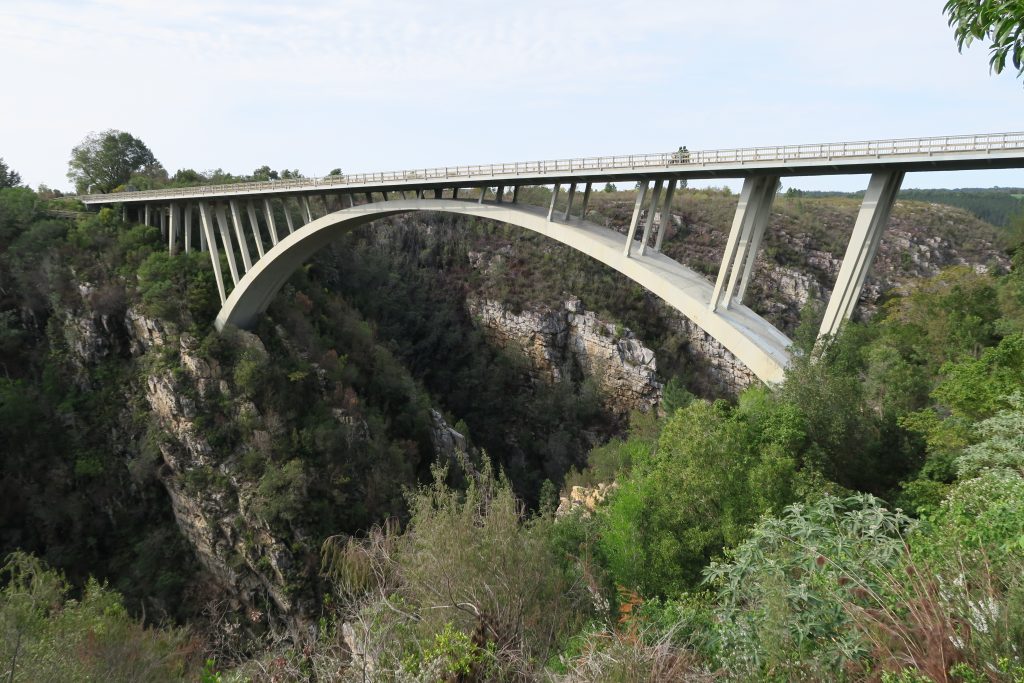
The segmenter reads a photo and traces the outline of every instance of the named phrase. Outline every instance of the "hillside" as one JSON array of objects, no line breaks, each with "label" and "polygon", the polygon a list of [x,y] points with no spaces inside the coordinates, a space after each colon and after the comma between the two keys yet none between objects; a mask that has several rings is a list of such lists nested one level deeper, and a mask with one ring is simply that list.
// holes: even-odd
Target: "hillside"
[{"label": "hillside", "polygon": [[[1023,558],[1010,542],[1024,531],[1017,441],[1024,298],[1016,265],[998,247],[998,230],[957,208],[899,201],[865,297],[865,315],[826,350],[798,361],[783,387],[757,387],[727,353],[662,303],[609,269],[519,228],[429,214],[380,220],[337,241],[291,279],[254,333],[211,331],[216,295],[204,254],[168,257],[155,228],[123,224],[111,210],[79,219],[52,219],[34,192],[0,189],[0,428],[4,451],[2,552],[26,551],[66,574],[67,586],[29,556],[11,555],[0,605],[4,662],[20,651],[15,680],[82,678],[104,669],[111,680],[175,680],[220,670],[226,680],[688,680],[829,679],[844,671],[857,681],[910,666],[933,674],[960,663],[973,673],[1011,652],[1021,632],[1015,619],[986,622],[951,653],[929,651],[927,639],[954,634],[979,586],[1004,615],[1018,614]],[[780,197],[774,208],[753,291],[753,305],[797,339],[834,277],[858,204],[851,198]],[[664,251],[704,273],[714,273],[736,199],[723,191],[684,191],[677,196]],[[965,565],[977,569],[928,624],[875,608],[933,597],[929,576],[947,586]],[[623,231],[632,207],[631,192],[597,192],[590,218]],[[899,628],[905,639],[879,645],[873,634]],[[793,537],[815,538],[813,552],[786,545]],[[532,189],[523,198],[545,204],[545,189]],[[110,583],[83,594],[90,575]],[[844,588],[851,574],[868,597]]]}]

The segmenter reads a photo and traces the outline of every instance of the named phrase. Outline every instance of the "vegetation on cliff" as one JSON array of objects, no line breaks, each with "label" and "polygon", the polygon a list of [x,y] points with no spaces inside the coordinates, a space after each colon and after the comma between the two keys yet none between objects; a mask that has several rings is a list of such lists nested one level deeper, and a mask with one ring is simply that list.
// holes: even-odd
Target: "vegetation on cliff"
[{"label": "vegetation on cliff", "polygon": [[[218,301],[204,255],[167,256],[156,229],[124,224],[109,210],[73,221],[49,218],[38,194],[17,187],[0,189],[0,439],[3,443],[3,552],[29,550],[55,569],[19,551],[7,562],[0,597],[1,665],[18,680],[56,678],[279,680],[933,680],[1018,680],[1022,674],[1024,575],[1024,254],[1018,252],[1008,273],[954,264],[925,279],[896,256],[884,267],[904,269],[901,293],[882,300],[872,321],[848,324],[829,344],[814,346],[815,297],[800,314],[780,313],[802,351],[782,387],[748,387],[735,401],[699,399],[684,389],[685,348],[650,298],[538,241],[474,223],[429,222],[435,241],[403,225],[352,234],[294,276],[254,334],[209,332]],[[515,306],[573,293],[675,350],[661,415],[636,415],[628,432],[599,445],[604,416],[592,385],[532,383],[520,357],[489,345],[463,307],[467,286]],[[799,224],[813,228],[852,211],[852,200],[791,197],[779,202],[770,257],[784,263]],[[716,225],[731,201],[725,192],[687,192],[665,250],[682,255],[681,239],[708,229],[689,259],[714,250]],[[906,202],[893,215],[897,224],[935,219],[937,232],[959,240],[949,253],[990,253],[992,228],[978,229],[972,242],[955,236],[970,217]],[[554,516],[557,486],[618,481],[598,509]],[[474,446],[461,453],[438,453],[431,406],[440,405]],[[594,201],[594,218],[614,223],[629,197],[610,191]],[[492,254],[486,265],[466,266],[476,249]],[[225,591],[239,604],[211,609]],[[831,235],[823,230],[817,246],[829,253]]]}]

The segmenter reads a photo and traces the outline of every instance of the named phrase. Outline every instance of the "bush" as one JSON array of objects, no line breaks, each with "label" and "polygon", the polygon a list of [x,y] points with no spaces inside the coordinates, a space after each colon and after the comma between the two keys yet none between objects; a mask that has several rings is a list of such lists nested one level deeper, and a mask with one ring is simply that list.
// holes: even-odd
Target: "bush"
[{"label": "bush", "polygon": [[197,658],[187,632],[180,629],[148,629],[129,617],[118,594],[94,580],[88,580],[80,600],[69,598],[69,588],[61,576],[30,555],[15,553],[8,557],[0,573],[7,580],[0,597],[0,661],[12,681],[61,681],[96,680],[132,683],[139,681],[177,681],[194,672]]}]

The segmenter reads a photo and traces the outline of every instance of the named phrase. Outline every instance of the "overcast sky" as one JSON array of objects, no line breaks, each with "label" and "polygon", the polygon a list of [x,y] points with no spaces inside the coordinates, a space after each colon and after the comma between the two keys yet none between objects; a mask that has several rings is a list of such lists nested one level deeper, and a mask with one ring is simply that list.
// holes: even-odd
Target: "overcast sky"
[{"label": "overcast sky", "polygon": [[[594,1],[346,0],[323,1],[141,0],[0,0],[0,52],[4,57],[0,119],[0,155],[31,184],[69,189],[65,175],[70,151],[87,133],[116,127],[140,137],[170,172],[186,167],[246,173],[263,164],[319,176],[338,166],[348,172],[669,150],[682,145],[698,149],[1024,130],[1024,87],[1011,73],[991,77],[983,46],[959,55],[938,0],[650,0],[640,3]],[[909,175],[904,187],[1024,186],[1024,170]],[[798,178],[789,184],[810,189],[863,189],[865,177]]]}]

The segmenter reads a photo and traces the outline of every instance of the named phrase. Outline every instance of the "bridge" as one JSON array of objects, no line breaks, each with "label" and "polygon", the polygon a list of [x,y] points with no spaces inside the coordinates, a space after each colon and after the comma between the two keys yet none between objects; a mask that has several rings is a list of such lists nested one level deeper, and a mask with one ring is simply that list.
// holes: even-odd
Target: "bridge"
[{"label": "bridge", "polygon": [[[310,256],[344,232],[382,217],[417,211],[437,211],[485,218],[518,226],[547,236],[614,268],[658,296],[710,334],[766,383],[782,381],[792,341],[743,303],[781,177],[870,173],[870,178],[820,330],[820,337],[834,334],[854,310],[905,173],[915,171],[1024,168],[1024,132],[698,151],[688,151],[434,168],[79,196],[87,206],[121,204],[126,218],[134,210],[141,222],[161,227],[171,253],[194,250],[197,224],[200,249],[209,253],[222,305],[215,326],[250,327],[291,275]],[[740,178],[744,182],[715,283],[661,253],[667,220],[654,221],[658,212],[667,217],[676,188],[687,179]],[[588,205],[594,183],[638,182],[632,216],[625,235],[587,220]],[[550,204],[546,209],[519,202],[521,187],[553,185]],[[568,190],[565,210],[555,208],[562,186]],[[225,282],[222,261],[226,261],[231,286]]]}]

